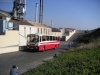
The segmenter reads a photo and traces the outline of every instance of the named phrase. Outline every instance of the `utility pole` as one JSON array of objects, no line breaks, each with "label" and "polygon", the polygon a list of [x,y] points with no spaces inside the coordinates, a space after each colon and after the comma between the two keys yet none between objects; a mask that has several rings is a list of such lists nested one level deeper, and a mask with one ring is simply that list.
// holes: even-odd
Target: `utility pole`
[{"label": "utility pole", "polygon": [[51,19],[51,27],[53,27],[53,21]]}]

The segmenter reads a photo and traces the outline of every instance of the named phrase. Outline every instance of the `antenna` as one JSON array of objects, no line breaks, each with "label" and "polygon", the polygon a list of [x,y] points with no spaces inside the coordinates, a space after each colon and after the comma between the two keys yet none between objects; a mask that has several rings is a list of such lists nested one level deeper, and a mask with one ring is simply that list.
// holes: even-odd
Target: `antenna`
[{"label": "antenna", "polygon": [[51,19],[51,27],[53,27],[53,21]]}]

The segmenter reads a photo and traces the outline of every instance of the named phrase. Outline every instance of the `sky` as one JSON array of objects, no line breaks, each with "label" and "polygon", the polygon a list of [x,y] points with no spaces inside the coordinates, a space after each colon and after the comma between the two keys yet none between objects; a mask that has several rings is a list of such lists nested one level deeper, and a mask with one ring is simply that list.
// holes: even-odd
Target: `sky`
[{"label": "sky", "polygon": [[[59,28],[63,27],[64,28],[74,28],[80,30],[90,30],[95,29],[100,27],[100,0],[44,0],[44,4],[43,19],[43,23],[49,26],[51,26],[51,19],[52,21],[53,27]],[[38,3],[38,5],[40,0],[26,0],[27,4],[26,2],[26,12],[25,19],[27,20],[31,20],[35,21],[35,9],[36,3]],[[13,5],[13,1],[15,0],[0,0],[0,9],[7,11],[12,11]]]}]

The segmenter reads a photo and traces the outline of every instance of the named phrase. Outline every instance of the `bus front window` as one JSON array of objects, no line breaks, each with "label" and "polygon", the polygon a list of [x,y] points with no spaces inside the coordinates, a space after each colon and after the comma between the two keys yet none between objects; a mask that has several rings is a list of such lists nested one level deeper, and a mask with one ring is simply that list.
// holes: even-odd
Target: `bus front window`
[{"label": "bus front window", "polygon": [[32,36],[31,41],[32,42],[39,42],[39,36]]},{"label": "bus front window", "polygon": [[28,42],[39,42],[39,36],[35,35],[33,36],[29,36],[28,38]]}]

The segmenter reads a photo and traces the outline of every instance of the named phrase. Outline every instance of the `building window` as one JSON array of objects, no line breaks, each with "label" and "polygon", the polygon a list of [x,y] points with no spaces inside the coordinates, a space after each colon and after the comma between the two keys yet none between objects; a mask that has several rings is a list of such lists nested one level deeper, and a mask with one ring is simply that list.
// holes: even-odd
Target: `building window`
[{"label": "building window", "polygon": [[30,35],[31,33],[31,26],[30,28]]},{"label": "building window", "polygon": [[41,35],[42,33],[42,27],[41,29]]},{"label": "building window", "polygon": [[24,27],[24,36],[26,36],[26,27]]},{"label": "building window", "polygon": [[46,35],[47,33],[47,28],[46,30]]},{"label": "building window", "polygon": [[39,32],[39,27],[38,29],[38,34]]},{"label": "building window", "polygon": [[0,19],[2,19],[2,17],[0,15]]}]

